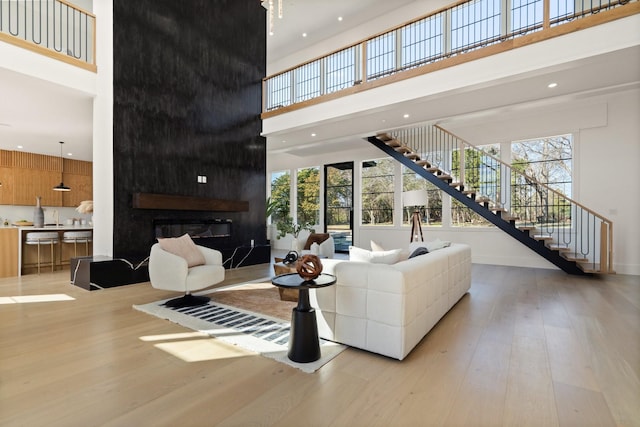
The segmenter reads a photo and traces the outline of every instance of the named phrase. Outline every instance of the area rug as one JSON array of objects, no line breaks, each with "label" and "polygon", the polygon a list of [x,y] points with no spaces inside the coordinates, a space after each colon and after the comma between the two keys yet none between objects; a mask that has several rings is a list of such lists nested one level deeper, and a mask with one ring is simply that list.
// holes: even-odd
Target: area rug
[{"label": "area rug", "polygon": [[[305,363],[294,362],[287,358],[290,327],[290,321],[282,318],[289,317],[295,303],[280,301],[277,289],[268,282],[259,281],[212,290],[207,295],[212,299],[208,304],[196,307],[172,308],[163,305],[167,300],[132,306],[138,310],[168,320],[193,330],[199,331],[226,342],[289,365],[308,373],[315,372],[347,348],[344,345],[320,339],[321,358],[315,362]],[[268,314],[250,310],[245,306],[253,306],[254,310],[259,307],[260,303]],[[228,303],[234,301],[234,306]],[[246,307],[236,307],[242,304]]]}]

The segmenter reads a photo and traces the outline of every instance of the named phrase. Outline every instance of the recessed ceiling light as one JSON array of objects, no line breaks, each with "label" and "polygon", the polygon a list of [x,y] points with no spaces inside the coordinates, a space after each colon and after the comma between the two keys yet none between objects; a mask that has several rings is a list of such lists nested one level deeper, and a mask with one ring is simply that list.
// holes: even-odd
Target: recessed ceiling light
[{"label": "recessed ceiling light", "polygon": [[302,33],[302,37],[307,37],[307,33],[305,32],[306,33]]},{"label": "recessed ceiling light", "polygon": [[549,84],[548,83],[548,88],[554,88],[558,86],[558,84],[554,82]]},{"label": "recessed ceiling light", "polygon": [[68,156],[72,156],[74,154],[70,152],[67,153]]},{"label": "recessed ceiling light", "polygon": [[340,15],[337,19],[338,21],[342,21],[343,19],[342,15],[341,17]]},{"label": "recessed ceiling light", "polygon": [[311,136],[314,137],[316,136],[316,133],[312,133]]},{"label": "recessed ceiling light", "polygon": [[18,145],[17,148],[19,149],[23,149],[23,146],[22,145]]},{"label": "recessed ceiling light", "polygon": [[408,114],[404,114],[403,116],[404,118],[408,118],[411,116]]}]

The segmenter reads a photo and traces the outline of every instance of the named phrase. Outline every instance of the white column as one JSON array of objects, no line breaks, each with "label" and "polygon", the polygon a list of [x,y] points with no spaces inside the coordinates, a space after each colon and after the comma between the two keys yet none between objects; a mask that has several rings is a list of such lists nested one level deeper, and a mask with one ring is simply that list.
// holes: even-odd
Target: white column
[{"label": "white column", "polygon": [[93,190],[94,206],[93,221],[94,225],[93,248],[93,254],[113,256],[113,213],[114,207],[113,194],[113,70],[113,0],[101,0],[94,3],[94,12],[97,18],[96,53],[97,71],[96,95],[94,99],[93,118]]}]

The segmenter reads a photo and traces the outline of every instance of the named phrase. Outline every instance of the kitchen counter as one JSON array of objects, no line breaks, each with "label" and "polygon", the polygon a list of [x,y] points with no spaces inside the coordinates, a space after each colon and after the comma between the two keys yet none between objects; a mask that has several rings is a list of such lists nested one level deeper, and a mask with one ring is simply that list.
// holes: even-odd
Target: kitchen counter
[{"label": "kitchen counter", "polygon": [[76,230],[80,231],[81,230],[93,230],[93,226],[89,225],[65,225],[59,224],[61,225],[46,225],[42,227],[26,226],[10,226],[6,228],[18,228],[21,232],[28,231],[26,232],[33,231],[52,231],[59,230],[63,231]]},{"label": "kitchen counter", "polygon": [[60,242],[62,242],[62,234],[66,231],[76,231],[93,230],[93,225],[65,225],[61,224],[59,225],[46,225],[42,227],[26,226],[9,226],[4,228],[17,228],[19,232],[18,241],[18,246],[17,250],[18,254],[18,276],[22,276],[23,252],[23,244],[25,239],[26,233],[37,231],[58,231],[60,236]]}]

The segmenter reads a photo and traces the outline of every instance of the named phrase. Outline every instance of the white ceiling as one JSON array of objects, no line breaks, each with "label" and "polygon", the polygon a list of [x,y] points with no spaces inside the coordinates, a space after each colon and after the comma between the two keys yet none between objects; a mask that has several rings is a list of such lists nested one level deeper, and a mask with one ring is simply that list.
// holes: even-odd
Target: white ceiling
[{"label": "white ceiling", "polygon": [[60,141],[66,142],[63,146],[65,156],[72,152],[71,158],[82,160],[92,160],[92,97],[52,83],[0,68],[0,140],[0,149],[21,151],[60,156]]},{"label": "white ceiling", "polygon": [[[283,0],[283,18],[279,19],[277,14],[278,0],[273,0],[273,4],[276,11],[274,15],[273,35],[269,35],[269,29],[267,23],[267,53],[269,62],[273,62],[292,53],[331,37],[376,18],[384,15],[400,7],[413,2],[413,0]],[[263,5],[266,9],[269,1],[263,1]],[[341,17],[341,22],[337,19]]]}]

